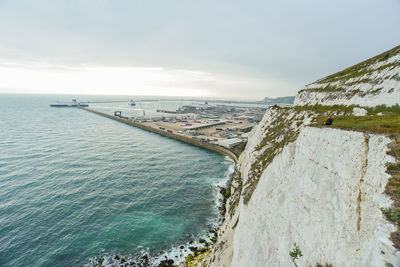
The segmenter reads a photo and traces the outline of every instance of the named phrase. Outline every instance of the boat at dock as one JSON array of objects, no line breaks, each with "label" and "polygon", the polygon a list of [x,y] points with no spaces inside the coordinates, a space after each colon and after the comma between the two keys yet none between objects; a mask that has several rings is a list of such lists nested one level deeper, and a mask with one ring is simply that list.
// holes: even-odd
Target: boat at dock
[{"label": "boat at dock", "polygon": [[136,104],[134,100],[132,98],[128,103],[129,106],[136,106]]},{"label": "boat at dock", "polygon": [[72,99],[72,102],[57,102],[53,104],[50,104],[50,107],[88,107],[90,106],[86,103],[77,102],[76,99]]}]

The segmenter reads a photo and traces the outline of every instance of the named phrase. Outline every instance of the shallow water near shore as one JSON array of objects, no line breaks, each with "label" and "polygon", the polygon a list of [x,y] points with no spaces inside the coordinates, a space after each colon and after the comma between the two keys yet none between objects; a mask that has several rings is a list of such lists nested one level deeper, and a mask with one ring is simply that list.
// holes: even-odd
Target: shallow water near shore
[{"label": "shallow water near shore", "polygon": [[218,218],[216,203],[217,184],[226,180],[233,166],[233,162],[220,154],[151,133],[74,108],[50,108],[49,104],[58,99],[54,96],[34,95],[29,96],[0,94],[0,266],[84,266],[91,259],[104,255],[132,255],[150,250],[153,254],[167,253],[172,256],[179,252],[175,249],[182,244],[205,235],[209,229],[216,227]]}]

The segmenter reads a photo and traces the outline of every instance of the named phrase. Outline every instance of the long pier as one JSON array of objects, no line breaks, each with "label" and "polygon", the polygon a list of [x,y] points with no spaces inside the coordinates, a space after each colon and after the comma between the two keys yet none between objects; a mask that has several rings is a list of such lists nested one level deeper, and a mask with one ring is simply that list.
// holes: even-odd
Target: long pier
[{"label": "long pier", "polygon": [[201,141],[199,140],[188,138],[188,137],[172,133],[159,129],[147,126],[137,122],[132,121],[132,120],[117,116],[113,116],[105,113],[82,107],[79,108],[98,115],[117,121],[127,124],[131,126],[137,127],[147,131],[155,133],[171,138],[187,143],[208,149],[222,154],[227,156],[233,160],[237,164],[238,160],[237,156],[230,150],[218,145]]}]

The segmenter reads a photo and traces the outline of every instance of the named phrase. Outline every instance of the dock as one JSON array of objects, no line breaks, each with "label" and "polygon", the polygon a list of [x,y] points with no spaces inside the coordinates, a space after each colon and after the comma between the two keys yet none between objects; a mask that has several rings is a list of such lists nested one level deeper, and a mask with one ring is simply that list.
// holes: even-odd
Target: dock
[{"label": "dock", "polygon": [[178,114],[178,112],[176,111],[166,110],[160,109],[155,110],[158,112],[165,113],[174,114]]},{"label": "dock", "polygon": [[193,139],[188,137],[176,134],[171,131],[167,131],[148,126],[141,123],[133,121],[128,118],[120,116],[121,114],[113,116],[102,112],[96,111],[92,109],[81,107],[77,107],[86,111],[126,124],[132,126],[151,132],[155,133],[187,143],[200,147],[202,147],[219,153],[229,157],[236,163],[239,161],[235,153],[228,149],[219,145],[202,141],[197,139]]}]

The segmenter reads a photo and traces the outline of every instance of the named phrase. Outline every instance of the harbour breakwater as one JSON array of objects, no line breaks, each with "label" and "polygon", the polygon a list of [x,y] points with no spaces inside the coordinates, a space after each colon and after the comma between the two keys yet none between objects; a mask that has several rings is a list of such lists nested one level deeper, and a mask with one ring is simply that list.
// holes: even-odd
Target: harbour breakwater
[{"label": "harbour breakwater", "polygon": [[102,112],[96,111],[92,109],[81,107],[79,108],[98,115],[114,120],[127,124],[131,126],[137,127],[147,131],[155,133],[171,138],[187,143],[207,149],[220,153],[232,159],[236,164],[238,161],[238,156],[230,150],[218,145],[194,139],[189,138],[181,135],[176,134],[159,129],[147,126],[142,124],[123,117],[115,116],[110,115]]},{"label": "harbour breakwater", "polygon": [[130,255],[112,254],[103,254],[90,259],[87,266],[115,266],[112,264],[119,264],[128,263],[136,266],[179,266],[175,264],[185,264],[187,257],[193,257],[192,254],[197,255],[208,250],[208,246],[215,242],[218,229],[223,222],[226,211],[225,207],[227,198],[230,190],[226,190],[231,181],[234,169],[238,161],[238,156],[232,151],[218,145],[193,139],[167,131],[144,125],[142,123],[133,121],[120,115],[115,116],[84,107],[77,107],[92,113],[151,132],[183,142],[214,151],[226,156],[233,160],[235,165],[230,168],[227,173],[227,180],[221,183],[216,184],[217,191],[215,191],[215,208],[220,212],[215,222],[218,224],[212,224],[210,229],[199,239],[190,237],[178,246],[174,246],[156,253],[144,250],[139,253]]}]

